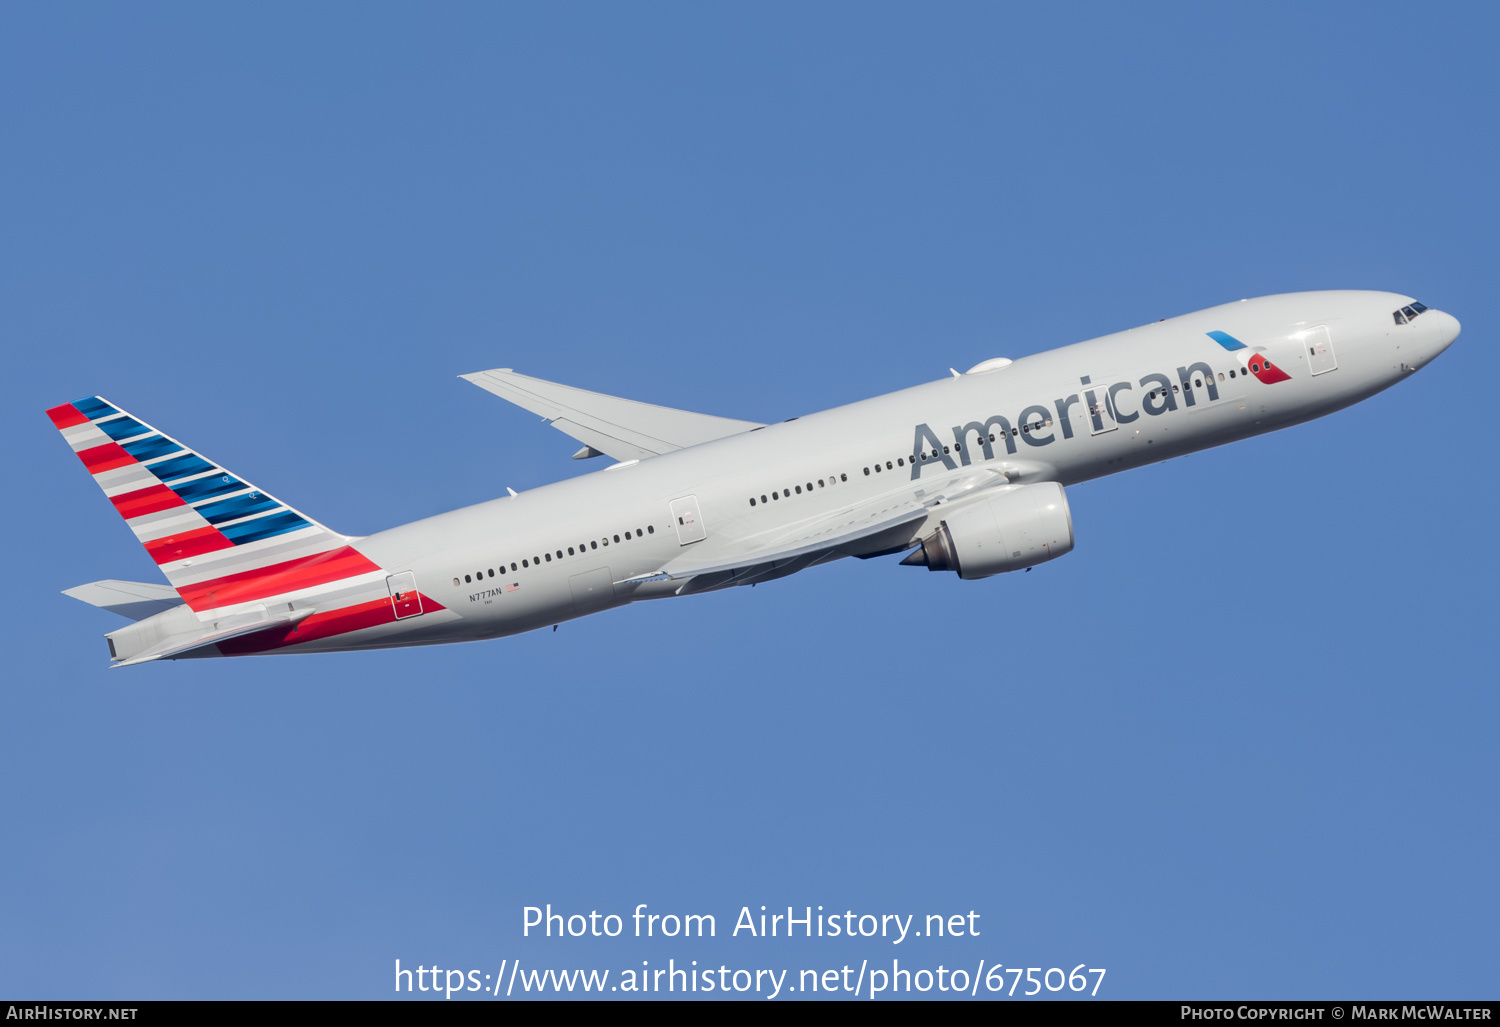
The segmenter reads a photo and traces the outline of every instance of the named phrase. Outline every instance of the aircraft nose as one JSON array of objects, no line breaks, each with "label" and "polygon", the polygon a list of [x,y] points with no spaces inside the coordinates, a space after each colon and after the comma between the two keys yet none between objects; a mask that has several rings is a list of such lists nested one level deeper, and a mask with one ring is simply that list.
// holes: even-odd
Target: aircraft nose
[{"label": "aircraft nose", "polygon": [[1435,336],[1432,356],[1436,356],[1448,348],[1456,339],[1461,331],[1461,324],[1455,317],[1443,311],[1437,310],[1430,310],[1434,323],[1431,328]]}]

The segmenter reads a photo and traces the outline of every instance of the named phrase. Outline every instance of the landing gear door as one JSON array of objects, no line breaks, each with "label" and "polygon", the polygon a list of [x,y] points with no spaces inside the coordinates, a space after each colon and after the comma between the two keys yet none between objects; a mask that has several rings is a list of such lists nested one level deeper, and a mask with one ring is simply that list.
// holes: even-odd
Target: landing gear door
[{"label": "landing gear door", "polygon": [[423,614],[421,599],[415,584],[414,572],[402,572],[388,576],[387,580],[396,619]]},{"label": "landing gear door", "polygon": [[1311,374],[1315,376],[1338,368],[1328,327],[1321,325],[1302,333]]},{"label": "landing gear door", "polygon": [[679,539],[680,544],[685,545],[705,539],[706,534],[696,496],[689,496],[670,502],[670,509]]}]

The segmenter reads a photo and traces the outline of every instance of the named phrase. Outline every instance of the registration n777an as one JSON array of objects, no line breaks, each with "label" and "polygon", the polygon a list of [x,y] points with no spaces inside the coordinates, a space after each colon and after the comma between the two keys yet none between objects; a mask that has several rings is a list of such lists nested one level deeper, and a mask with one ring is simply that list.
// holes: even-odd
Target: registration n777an
[{"label": "registration n777an", "polygon": [[1243,300],[1015,360],[992,358],[962,374],[776,424],[733,420],[597,394],[499,369],[462,376],[482,388],[541,416],[583,445],[574,458],[609,456],[617,462],[600,471],[357,538],[335,532],[100,397],[52,407],[48,415],[164,574],[167,584],[103,580],[65,593],[131,620],[106,636],[115,667],[163,659],[342,651],[487,639],[531,630],[629,603],[763,582],[836,559],[908,553],[901,562],[976,580],[1041,564],[1071,551],[1075,539],[1065,486],[1292,425],[1338,410],[1397,383],[1444,351],[1461,331],[1457,319],[1397,293],[1327,290]]}]

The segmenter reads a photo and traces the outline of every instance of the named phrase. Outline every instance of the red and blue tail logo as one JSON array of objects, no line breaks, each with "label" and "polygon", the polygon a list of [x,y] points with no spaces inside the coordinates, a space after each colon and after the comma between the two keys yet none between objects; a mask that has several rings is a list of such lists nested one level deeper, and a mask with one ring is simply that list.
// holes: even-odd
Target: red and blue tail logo
[{"label": "red and blue tail logo", "polygon": [[194,611],[226,608],[347,580],[383,580],[384,571],[349,544],[351,539],[326,528],[173,439],[100,398],[90,397],[47,410],[48,416],[174,588]]},{"label": "red and blue tail logo", "polygon": [[1227,351],[1234,352],[1241,363],[1243,369],[1264,384],[1273,384],[1290,380],[1291,376],[1277,366],[1262,352],[1250,349],[1242,342],[1227,333],[1220,331],[1208,331],[1207,335]]}]

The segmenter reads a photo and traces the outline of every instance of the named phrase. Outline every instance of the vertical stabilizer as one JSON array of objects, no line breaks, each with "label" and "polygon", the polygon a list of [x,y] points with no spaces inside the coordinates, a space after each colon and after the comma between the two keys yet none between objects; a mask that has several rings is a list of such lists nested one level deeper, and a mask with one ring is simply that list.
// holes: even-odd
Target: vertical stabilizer
[{"label": "vertical stabilizer", "polygon": [[329,529],[97,396],[48,409],[49,417],[169,581],[193,611],[200,614],[287,597],[334,582],[381,576],[381,569],[350,545],[351,539]]}]

